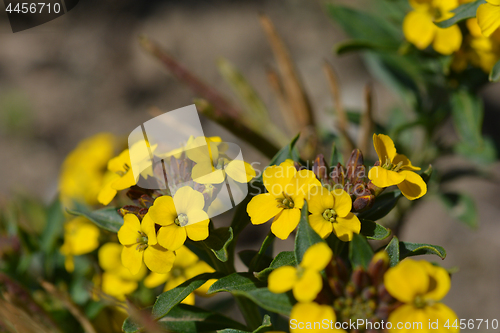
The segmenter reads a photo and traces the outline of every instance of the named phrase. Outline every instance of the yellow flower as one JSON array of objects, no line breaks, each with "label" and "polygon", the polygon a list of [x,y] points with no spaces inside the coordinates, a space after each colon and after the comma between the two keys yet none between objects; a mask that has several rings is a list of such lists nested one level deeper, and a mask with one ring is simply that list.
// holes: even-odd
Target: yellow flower
[{"label": "yellow flower", "polygon": [[410,0],[409,2],[413,9],[405,18],[403,24],[403,31],[406,39],[420,49],[426,49],[432,42],[434,50],[444,55],[448,55],[460,49],[462,41],[462,35],[459,27],[455,25],[445,29],[437,27],[433,22],[445,20],[453,16],[450,11],[459,6],[458,0]]},{"label": "yellow flower", "polygon": [[[417,261],[410,259],[406,259],[394,267],[389,269],[384,276],[384,284],[389,293],[398,300],[405,303],[391,313],[388,320],[393,324],[394,329],[398,322],[422,323],[424,331],[428,328],[429,320],[432,322],[439,321],[439,328],[431,331],[440,333],[443,332],[457,332],[460,330],[451,327],[453,323],[457,318],[456,314],[447,306],[439,302],[448,292],[451,284],[449,275],[445,269],[433,265],[425,261]],[[442,326],[449,320],[450,329]],[[395,329],[395,331],[402,332],[414,332],[411,330],[399,330]]]},{"label": "yellow flower", "polygon": [[157,244],[155,226],[153,221],[147,213],[141,223],[135,215],[127,213],[124,217],[124,223],[118,232],[118,238],[123,247],[121,255],[121,261],[124,266],[128,268],[133,275],[139,274],[143,261],[151,271],[164,274],[170,271],[175,259],[175,254]]},{"label": "yellow flower", "polygon": [[328,332],[345,332],[344,330],[335,328],[336,316],[333,307],[326,305],[320,305],[313,302],[307,303],[298,303],[293,306],[290,317],[290,333],[296,333],[301,332],[305,333]]},{"label": "yellow flower", "polygon": [[161,196],[155,200],[153,205],[149,210],[149,214],[154,222],[162,226],[158,232],[157,238],[160,245],[172,251],[179,249],[184,243],[187,237],[194,241],[200,241],[206,239],[209,234],[208,228],[209,220],[208,214],[203,210],[205,203],[203,195],[189,187],[187,186],[178,189],[173,198],[170,196]]},{"label": "yellow flower", "polygon": [[324,187],[311,188],[308,203],[308,209],[311,214],[309,217],[309,222],[312,228],[323,238],[327,238],[332,232],[342,241],[351,241],[353,237],[353,233],[359,234],[361,228],[361,224],[357,216],[351,213],[352,201],[348,193],[341,189],[335,189],[330,192]]},{"label": "yellow flower", "polygon": [[94,250],[99,246],[98,240],[100,231],[98,227],[84,217],[76,217],[64,225],[64,242],[59,251],[65,256],[65,267],[68,272],[72,272],[74,269],[74,265],[73,256],[81,255],[92,252]]},{"label": "yellow flower", "polygon": [[479,6],[476,13],[477,20],[480,27],[484,36],[488,37],[492,35],[500,26],[500,0],[485,0],[488,2]]},{"label": "yellow flower", "polygon": [[119,244],[110,242],[101,246],[98,252],[98,259],[100,267],[104,270],[102,277],[101,287],[103,292],[120,300],[125,300],[125,295],[129,294],[136,290],[138,286],[138,281],[142,280],[147,271],[145,265],[141,263],[141,267],[138,273],[134,275],[121,263],[121,258],[122,246]]},{"label": "yellow flower", "polygon": [[192,177],[195,182],[202,184],[221,184],[225,179],[226,174],[235,181],[241,183],[247,183],[256,175],[255,171],[251,165],[241,160],[234,160],[230,161],[226,156],[222,154],[227,149],[227,145],[223,144],[218,136],[209,138],[201,137],[196,137],[186,149],[186,156],[197,164],[192,168]]},{"label": "yellow flower", "polygon": [[276,269],[269,275],[268,282],[268,289],[274,293],[283,293],[293,289],[293,294],[297,301],[302,302],[309,302],[313,301],[321,290],[323,285],[323,280],[320,273],[328,264],[331,260],[333,254],[330,248],[324,243],[318,243],[311,246],[304,254],[303,260],[298,267],[288,266],[283,266]]},{"label": "yellow flower", "polygon": [[[137,179],[134,175],[132,168],[131,154],[128,148],[108,162],[107,167],[109,172],[106,175],[106,179],[101,189],[98,194],[97,198],[100,203],[104,205],[109,204],[116,195],[118,191],[126,189],[137,184]],[[140,170],[144,170],[142,174],[146,176],[153,176],[152,166],[150,164],[149,150],[143,149],[142,142],[138,142],[130,147],[133,156],[135,156],[135,162]],[[152,152],[156,149],[156,145],[150,147]]]},{"label": "yellow flower", "polygon": [[317,186],[321,185],[312,171],[306,170],[297,171],[290,159],[277,166],[270,166],[265,169],[263,175],[263,182],[268,193],[260,194],[252,198],[247,207],[247,212],[251,219],[252,224],[256,225],[261,224],[273,219],[271,230],[274,235],[281,239],[286,239],[299,223],[301,211],[305,197],[311,187]]},{"label": "yellow flower", "polygon": [[[197,256],[184,246],[183,246],[176,251],[176,259],[170,272],[166,274],[158,274],[153,272],[145,278],[144,285],[148,288],[154,288],[166,282],[164,289],[164,291],[171,290],[189,279],[201,274],[214,272],[214,269],[204,262],[200,260]],[[211,285],[217,280],[211,279],[201,286],[195,292],[201,296],[207,296],[206,293]],[[194,293],[192,293],[181,302],[184,303],[193,305],[195,300]]]},{"label": "yellow flower", "polygon": [[413,166],[410,161],[405,155],[397,154],[396,149],[392,140],[389,136],[381,134],[378,135],[374,134],[373,139],[375,149],[379,158],[380,166],[373,167],[369,172],[368,176],[372,183],[378,187],[383,188],[395,185],[399,188],[404,196],[410,200],[414,200],[419,198],[426,194],[427,190],[427,186],[422,177],[413,171],[421,169]]},{"label": "yellow flower", "polygon": [[111,134],[105,133],[101,133],[81,141],[78,145],[66,158],[62,166],[59,184],[60,197],[62,202],[65,207],[70,207],[73,201],[77,201],[92,205],[97,203],[96,198],[103,184],[104,170],[109,159],[113,156],[113,152],[115,145],[115,139]]}]

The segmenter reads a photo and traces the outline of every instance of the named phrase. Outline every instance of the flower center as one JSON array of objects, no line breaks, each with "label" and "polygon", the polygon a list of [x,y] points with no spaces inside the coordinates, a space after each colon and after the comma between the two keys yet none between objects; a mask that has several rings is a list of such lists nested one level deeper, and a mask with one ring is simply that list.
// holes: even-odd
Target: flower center
[{"label": "flower center", "polygon": [[398,172],[401,168],[403,164],[403,161],[401,161],[396,165],[393,164],[387,156],[385,156],[385,161],[383,165],[382,164],[382,168],[396,172]]},{"label": "flower center", "polygon": [[170,272],[171,276],[174,278],[175,278],[179,277],[183,275],[183,269],[179,267],[174,267]]},{"label": "flower center", "polygon": [[277,207],[280,208],[289,209],[294,208],[294,202],[292,198],[284,192],[283,193],[283,198],[276,198],[277,203],[278,201]]},{"label": "flower center", "polygon": [[178,226],[184,227],[185,226],[188,224],[188,219],[187,215],[182,213],[183,214],[179,214],[174,221],[174,223]]},{"label": "flower center", "polygon": [[216,165],[215,166],[214,165],[215,169],[222,170],[226,168],[224,167],[228,164],[228,160],[225,158],[219,158]]},{"label": "flower center", "polygon": [[326,209],[323,213],[322,215],[325,220],[330,222],[332,223],[336,221],[337,214],[335,210],[333,209]]},{"label": "flower center", "polygon": [[148,238],[146,234],[141,231],[138,231],[139,236],[138,237],[136,240],[137,244],[136,250],[141,251],[145,250],[148,246]]},{"label": "flower center", "polygon": [[415,298],[413,303],[415,307],[420,309],[426,307],[427,303],[427,301],[421,295],[417,295]]}]

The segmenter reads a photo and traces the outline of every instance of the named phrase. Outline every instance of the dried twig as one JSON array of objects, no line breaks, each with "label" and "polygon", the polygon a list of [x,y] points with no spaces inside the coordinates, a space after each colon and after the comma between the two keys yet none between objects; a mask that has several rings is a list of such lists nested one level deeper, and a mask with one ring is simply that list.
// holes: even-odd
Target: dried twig
[{"label": "dried twig", "polygon": [[148,312],[142,311],[131,302],[132,301],[127,300],[127,311],[131,319],[141,327],[142,327],[144,332],[153,333],[164,333],[169,331],[161,328]]},{"label": "dried twig", "polygon": [[269,68],[267,71],[267,78],[272,90],[276,96],[278,101],[279,109],[281,111],[281,115],[284,120],[287,129],[287,133],[292,135],[296,135],[300,131],[300,127],[295,117],[291,117],[289,113],[290,109],[286,100],[286,97],[283,90],[282,84],[278,75],[274,70]]},{"label": "dried twig", "polygon": [[43,288],[50,294],[61,301],[66,306],[69,311],[80,324],[86,333],[97,333],[91,322],[89,320],[76,304],[73,303],[73,302],[67,293],[58,289],[52,284],[46,281],[41,280],[40,283]]},{"label": "dried twig", "polygon": [[351,152],[355,147],[354,143],[350,137],[348,133],[348,127],[349,123],[348,120],[347,115],[343,106],[341,95],[339,82],[336,74],[332,66],[325,59],[324,63],[323,68],[327,77],[334,103],[338,121],[338,129],[340,133],[343,138],[344,143],[342,149],[342,153],[345,160],[349,157]]},{"label": "dried twig", "polygon": [[371,135],[374,129],[373,112],[373,88],[370,83],[365,86],[365,110],[360,123],[360,127],[358,143],[358,148],[363,152],[367,153],[370,143]]},{"label": "dried twig", "polygon": [[220,93],[203,82],[183,66],[169,54],[160,48],[157,44],[146,37],[142,35],[140,42],[144,49],[154,56],[164,64],[176,78],[185,83],[198,95],[209,102],[213,107],[210,112],[205,114],[208,118],[219,123],[236,136],[248,142],[265,155],[269,157],[273,156],[278,152],[278,148],[266,138],[244,125],[240,120],[241,112],[229,103]]}]

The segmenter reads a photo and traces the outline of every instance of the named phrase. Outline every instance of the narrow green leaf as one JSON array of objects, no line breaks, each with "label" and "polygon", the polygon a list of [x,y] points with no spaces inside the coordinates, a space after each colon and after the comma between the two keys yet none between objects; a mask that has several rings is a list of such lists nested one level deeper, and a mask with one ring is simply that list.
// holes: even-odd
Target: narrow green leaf
[{"label": "narrow green leaf", "polygon": [[398,264],[400,260],[400,255],[399,242],[398,237],[394,236],[385,249],[387,252],[389,256],[390,262],[390,266],[392,267]]},{"label": "narrow green leaf", "polygon": [[252,332],[239,330],[235,329],[229,328],[222,330],[216,332],[218,333],[263,333],[268,331],[271,330],[272,326],[270,317],[266,313],[263,320],[262,325]]},{"label": "narrow green leaf", "polygon": [[191,293],[198,288],[211,279],[217,279],[220,277],[220,273],[205,273],[192,278],[186,281],[180,285],[159,295],[152,309],[152,314],[153,318],[158,319],[167,315],[173,307],[180,303],[183,300]]},{"label": "narrow green leaf", "polygon": [[252,260],[249,266],[249,272],[259,271],[263,269],[268,266],[271,261],[267,261],[267,258],[271,258],[265,253],[272,255],[272,250],[274,242],[276,236],[271,232],[269,232],[262,244],[260,249],[256,255]]},{"label": "narrow green leaf", "polygon": [[289,316],[289,314],[293,305],[293,296],[286,294],[274,294],[264,287],[260,287],[264,284],[248,273],[234,273],[217,281],[208,289],[208,294],[219,292],[229,292],[234,295],[244,296],[266,310]]},{"label": "narrow green leaf", "polygon": [[304,204],[301,211],[301,216],[297,231],[297,234],[295,240],[295,248],[294,250],[297,264],[301,262],[305,252],[311,245],[324,241],[311,227],[308,221],[309,212],[308,211],[307,201],[304,199]]},{"label": "narrow green leaf", "polygon": [[273,270],[282,266],[286,266],[288,265],[293,266],[297,265],[295,257],[295,253],[292,251],[283,251],[278,254],[271,263],[268,268],[266,268],[263,270],[259,272],[254,273],[255,277],[260,280],[265,280]]},{"label": "narrow green leaf", "polygon": [[390,236],[391,232],[389,229],[387,229],[381,225],[370,220],[362,219],[360,219],[361,223],[361,234],[367,237],[367,239],[377,240],[381,240],[385,239]]},{"label": "narrow green leaf", "polygon": [[58,237],[62,234],[65,218],[63,208],[58,198],[48,207],[46,222],[41,238],[41,248],[45,253],[49,253],[53,251],[56,245],[56,241]]},{"label": "narrow green leaf", "polygon": [[494,66],[491,71],[489,75],[489,80],[493,82],[497,82],[500,81],[500,59]]},{"label": "narrow green leaf", "polygon": [[361,266],[361,267],[367,269],[370,262],[372,258],[374,253],[371,247],[364,236],[356,234],[353,234],[353,238],[349,245],[349,258],[354,268]]},{"label": "narrow green leaf", "polygon": [[116,208],[110,207],[92,211],[87,207],[79,203],[75,203],[75,207],[72,209],[67,209],[68,213],[78,216],[83,216],[87,218],[94,223],[100,227],[106,230],[117,233],[120,228],[123,224],[123,217],[118,214]]},{"label": "narrow green leaf", "polygon": [[228,252],[227,248],[233,239],[233,232],[231,227],[225,227],[212,230],[211,231],[208,238],[203,241],[211,250],[220,261],[225,262],[228,260]]},{"label": "narrow green leaf", "polygon": [[452,216],[469,227],[473,229],[478,229],[479,225],[478,213],[476,208],[475,203],[472,197],[466,194],[460,193],[443,193],[440,197],[448,210]]},{"label": "narrow green leaf", "polygon": [[377,45],[371,42],[362,40],[347,40],[349,41],[342,42],[335,45],[335,53],[338,55],[342,55],[353,52],[368,51],[373,50],[377,50],[384,49],[379,45]]},{"label": "narrow green leaf", "polygon": [[426,255],[433,254],[438,256],[444,260],[446,256],[446,251],[440,246],[433,245],[427,244],[414,243],[404,242],[399,242],[400,254],[400,261],[409,256]]},{"label": "narrow green leaf", "polygon": [[343,157],[341,152],[336,145],[335,140],[332,144],[332,146],[330,158],[330,167],[333,167],[340,163],[343,165],[344,163]]},{"label": "narrow green leaf", "polygon": [[363,219],[375,221],[380,219],[386,216],[396,205],[398,201],[402,196],[401,190],[394,190],[396,191],[388,192],[384,193],[377,197],[375,200],[374,206],[368,210],[364,212],[359,213],[358,216],[361,219]]},{"label": "narrow green leaf", "polygon": [[434,23],[439,27],[443,28],[447,28],[467,19],[476,17],[476,11],[480,5],[487,2],[484,0],[477,0],[477,1],[469,3],[464,4],[451,11],[456,14],[451,18],[440,22]]}]

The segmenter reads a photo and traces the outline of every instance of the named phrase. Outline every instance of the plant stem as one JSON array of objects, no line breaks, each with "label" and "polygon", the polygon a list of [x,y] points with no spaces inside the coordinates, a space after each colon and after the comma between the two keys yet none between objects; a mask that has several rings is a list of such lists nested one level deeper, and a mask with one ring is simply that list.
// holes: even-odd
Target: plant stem
[{"label": "plant stem", "polygon": [[260,314],[258,306],[250,300],[242,296],[234,295],[235,299],[249,329],[252,331],[259,327],[262,322],[262,318]]}]

